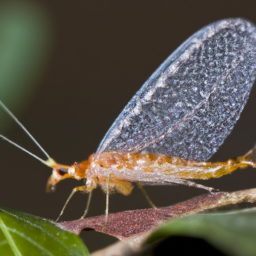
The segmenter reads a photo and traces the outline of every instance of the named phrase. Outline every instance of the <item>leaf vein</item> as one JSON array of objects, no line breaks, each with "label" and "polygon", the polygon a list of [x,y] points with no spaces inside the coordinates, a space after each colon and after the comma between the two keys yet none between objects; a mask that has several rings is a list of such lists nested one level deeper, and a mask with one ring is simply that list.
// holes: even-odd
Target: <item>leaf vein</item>
[{"label": "leaf vein", "polygon": [[15,256],[22,256],[13,239],[11,235],[8,231],[8,229],[5,225],[1,217],[0,218],[0,222],[2,230],[7,240],[8,241],[11,248]]},{"label": "leaf vein", "polygon": [[[67,249],[67,251],[74,253],[71,249],[70,247],[69,247],[64,243],[60,240],[58,239],[54,236],[46,231],[46,230],[39,226],[29,221],[14,214],[7,211],[2,208],[0,210],[1,211],[16,218],[17,219],[26,223],[27,223],[32,226],[39,229],[40,230],[53,239],[66,249]],[[74,255],[78,255],[76,252]]]},{"label": "leaf vein", "polygon": [[0,211],[2,211],[7,214],[12,216],[24,222],[29,224],[34,227],[39,229],[52,238],[59,243],[64,247],[68,249],[70,248],[64,243],[57,239],[56,238],[56,237],[52,235],[45,230],[41,227],[31,222],[16,215],[2,209]]},{"label": "leaf vein", "polygon": [[37,247],[41,250],[45,252],[49,255],[51,256],[55,256],[53,254],[44,247],[39,244],[34,240],[27,236],[23,233],[17,231],[17,230],[9,228],[8,226],[7,228],[8,230],[18,235],[29,242]]}]

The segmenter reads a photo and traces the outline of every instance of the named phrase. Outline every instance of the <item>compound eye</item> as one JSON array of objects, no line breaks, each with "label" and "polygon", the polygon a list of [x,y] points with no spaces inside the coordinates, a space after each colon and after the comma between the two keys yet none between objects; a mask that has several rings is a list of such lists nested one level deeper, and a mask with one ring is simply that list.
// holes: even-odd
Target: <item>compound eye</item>
[{"label": "compound eye", "polygon": [[58,169],[59,174],[61,175],[65,175],[67,172],[68,171],[64,168],[59,168],[61,169]]}]

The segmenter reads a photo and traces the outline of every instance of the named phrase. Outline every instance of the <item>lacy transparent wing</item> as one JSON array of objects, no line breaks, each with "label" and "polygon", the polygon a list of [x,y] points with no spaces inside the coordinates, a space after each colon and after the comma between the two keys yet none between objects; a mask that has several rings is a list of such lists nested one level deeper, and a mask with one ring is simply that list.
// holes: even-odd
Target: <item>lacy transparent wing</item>
[{"label": "lacy transparent wing", "polygon": [[249,96],[256,74],[256,30],[253,24],[243,19],[226,19],[206,26],[196,33],[181,45],[174,53],[169,56],[144,84],[127,105],[108,131],[96,152],[111,151],[123,153],[132,152],[148,152],[166,154],[194,160],[206,161],[214,154],[232,130],[240,115]]}]

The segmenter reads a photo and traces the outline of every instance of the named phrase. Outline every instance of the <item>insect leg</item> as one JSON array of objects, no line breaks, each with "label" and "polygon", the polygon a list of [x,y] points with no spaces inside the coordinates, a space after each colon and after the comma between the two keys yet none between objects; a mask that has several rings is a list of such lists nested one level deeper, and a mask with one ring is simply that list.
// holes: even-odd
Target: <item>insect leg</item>
[{"label": "insect leg", "polygon": [[141,183],[142,182],[136,182],[136,186],[137,185],[139,189],[141,189],[142,192],[150,206],[155,209],[157,208],[151,200],[143,187]]},{"label": "insect leg", "polygon": [[85,184],[84,186],[80,186],[73,189],[65,204],[62,209],[60,214],[56,220],[55,222],[57,222],[64,212],[65,209],[68,203],[72,197],[75,193],[75,192],[80,191],[86,191],[87,187]]},{"label": "insect leg", "polygon": [[199,184],[196,183],[188,180],[178,179],[174,179],[170,180],[165,180],[171,183],[180,184],[192,187],[194,187],[207,190],[207,191],[211,192],[215,190],[217,190],[217,189],[210,187],[209,187]]},{"label": "insect leg", "polygon": [[105,220],[105,224],[102,231],[105,232],[107,225],[108,221],[109,207],[109,187],[111,175],[111,172],[108,177],[107,186],[106,201],[106,208],[105,212],[106,216]]},{"label": "insect leg", "polygon": [[87,215],[89,208],[92,196],[92,191],[93,191],[92,189],[89,193],[88,197],[87,202],[86,208],[82,217],[81,218],[81,219],[85,218],[86,214]]}]

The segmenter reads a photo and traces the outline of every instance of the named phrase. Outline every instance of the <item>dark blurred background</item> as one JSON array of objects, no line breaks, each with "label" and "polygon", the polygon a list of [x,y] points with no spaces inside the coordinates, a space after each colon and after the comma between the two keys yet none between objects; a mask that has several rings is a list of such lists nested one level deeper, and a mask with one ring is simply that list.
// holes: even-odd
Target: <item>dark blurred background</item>
[{"label": "dark blurred background", "polygon": [[[134,94],[157,67],[187,38],[202,27],[217,20],[232,17],[243,17],[250,20],[256,24],[256,1],[152,1],[148,0],[132,1],[102,1],[36,0],[30,1],[1,1],[0,9],[0,97],[55,160],[64,164],[69,164],[86,159],[96,148],[114,120]],[[60,183],[55,193],[47,194],[45,187],[51,170],[36,160],[5,142],[0,140],[0,166],[1,170],[0,189],[0,205],[50,219],[56,219],[73,187],[82,183],[74,180],[67,180]],[[216,161],[226,160],[231,157],[242,155],[256,143],[256,88],[254,88],[239,121],[232,133],[211,160]],[[201,190],[182,186],[155,187],[146,188],[153,202],[158,206],[165,206],[180,202],[206,192]],[[256,187],[256,170],[247,168],[215,180],[203,181],[199,183],[218,188],[222,191],[230,191]],[[43,158],[45,157],[15,123],[0,111],[1,132],[11,139]],[[110,195],[110,212],[114,212],[148,207],[147,203],[140,191],[136,187],[128,198],[118,194]],[[69,204],[61,220],[71,220],[79,218],[82,214],[86,205],[87,195],[76,194]],[[115,241],[114,238],[91,231],[82,233],[82,237],[91,251],[101,248]],[[88,216],[103,214],[105,210],[105,194],[98,188],[93,194],[92,202]],[[9,36],[7,31],[14,31]]]}]

